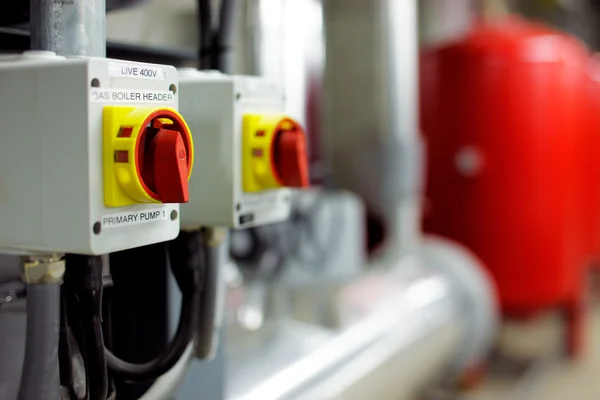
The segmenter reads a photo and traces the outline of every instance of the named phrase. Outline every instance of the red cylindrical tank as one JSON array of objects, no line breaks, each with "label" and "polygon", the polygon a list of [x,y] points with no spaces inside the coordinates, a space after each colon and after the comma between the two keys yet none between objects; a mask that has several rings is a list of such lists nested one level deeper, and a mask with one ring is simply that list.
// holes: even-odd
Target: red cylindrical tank
[{"label": "red cylindrical tank", "polygon": [[589,55],[583,45],[573,38],[549,28],[512,18],[479,25],[460,41],[444,45],[423,54],[421,70],[421,121],[428,148],[427,199],[424,220],[425,231],[447,236],[470,247],[484,262],[495,279],[503,311],[509,316],[525,316],[550,307],[564,307],[570,322],[570,351],[577,352],[584,278],[584,265],[590,245],[585,222],[587,207],[582,199],[585,182],[580,154],[584,146],[584,134],[588,121],[585,117],[589,96]]},{"label": "red cylindrical tank", "polygon": [[581,156],[582,168],[585,177],[583,197],[584,204],[586,227],[586,236],[589,237],[589,246],[591,251],[590,260],[592,264],[596,269],[600,268],[600,55],[597,55],[591,59],[589,73],[591,83],[588,87],[588,95],[590,100],[587,107],[589,122],[588,128],[585,132],[585,145],[582,150]]}]

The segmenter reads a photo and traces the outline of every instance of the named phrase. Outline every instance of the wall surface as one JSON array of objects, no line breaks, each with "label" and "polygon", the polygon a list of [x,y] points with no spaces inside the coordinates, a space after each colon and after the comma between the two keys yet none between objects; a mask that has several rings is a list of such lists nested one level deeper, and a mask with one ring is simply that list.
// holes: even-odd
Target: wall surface
[{"label": "wall surface", "polygon": [[109,13],[107,17],[107,39],[127,43],[133,43],[153,46],[170,47],[180,49],[195,49],[197,45],[196,0],[150,0],[150,1],[121,10]]}]

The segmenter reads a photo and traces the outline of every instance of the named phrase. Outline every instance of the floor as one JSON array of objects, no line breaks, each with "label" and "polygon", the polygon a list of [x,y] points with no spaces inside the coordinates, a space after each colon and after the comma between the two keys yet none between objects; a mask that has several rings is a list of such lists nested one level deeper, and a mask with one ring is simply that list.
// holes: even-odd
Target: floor
[{"label": "floor", "polygon": [[586,341],[586,349],[583,357],[576,361],[565,361],[559,354],[562,332],[559,318],[549,315],[528,323],[510,323],[505,326],[499,339],[503,355],[493,368],[485,382],[475,390],[463,395],[465,400],[600,400],[600,304],[597,304],[590,312]]}]

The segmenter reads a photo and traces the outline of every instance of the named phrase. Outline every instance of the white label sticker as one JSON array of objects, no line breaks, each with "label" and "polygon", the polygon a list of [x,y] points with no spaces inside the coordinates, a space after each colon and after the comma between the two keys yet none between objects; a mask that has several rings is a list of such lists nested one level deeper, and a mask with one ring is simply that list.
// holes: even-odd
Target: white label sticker
[{"label": "white label sticker", "polygon": [[162,104],[174,102],[174,94],[170,91],[143,90],[133,89],[114,89],[92,88],[90,93],[91,97],[90,100],[96,102],[119,103],[160,103]]},{"label": "white label sticker", "polygon": [[125,63],[109,62],[109,73],[111,77],[119,77],[143,79],[156,80],[164,80],[166,77],[166,73],[160,67]]},{"label": "white label sticker", "polygon": [[166,208],[157,208],[159,209],[154,209],[132,212],[117,213],[106,215],[102,217],[102,229],[114,228],[159,221],[165,220],[169,218],[169,210]]}]

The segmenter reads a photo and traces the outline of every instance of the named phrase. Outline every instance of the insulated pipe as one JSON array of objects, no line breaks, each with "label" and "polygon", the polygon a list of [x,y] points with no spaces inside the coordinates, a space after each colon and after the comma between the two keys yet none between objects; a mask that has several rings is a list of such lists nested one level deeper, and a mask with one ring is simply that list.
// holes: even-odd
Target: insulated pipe
[{"label": "insulated pipe", "polygon": [[30,16],[31,50],[47,50],[63,56],[82,56],[105,57],[106,53],[106,5],[105,0],[74,0],[70,1],[52,0],[30,0]]},{"label": "insulated pipe", "polygon": [[[336,297],[340,315],[351,318],[336,329],[309,330],[306,324],[289,324],[287,329],[268,331],[263,340],[251,337],[249,332],[241,331],[242,341],[228,341],[229,363],[233,367],[228,375],[227,390],[229,399],[248,400],[272,398],[285,399],[332,399],[336,398],[393,400],[415,398],[428,383],[446,373],[453,379],[472,367],[479,367],[485,360],[494,338],[498,319],[493,287],[477,259],[466,250],[447,241],[433,237],[425,237],[420,243],[397,260],[396,268],[375,272],[358,284],[345,289]],[[263,343],[258,347],[250,347],[249,343]]]},{"label": "insulated pipe", "polygon": [[53,399],[58,392],[58,345],[60,310],[60,283],[52,283],[48,284],[33,284],[27,285],[27,311],[26,348],[21,381],[18,397],[19,400],[36,400]]},{"label": "insulated pipe", "polygon": [[235,44],[236,72],[259,75],[284,85],[286,97],[286,111],[303,123],[314,123],[306,111],[310,85],[320,86],[323,74],[323,90],[317,102],[322,105],[323,126],[309,131],[309,143],[314,132],[322,143],[309,145],[319,156],[324,153],[324,178],[361,196],[372,210],[386,221],[386,226],[396,248],[415,245],[419,236],[422,172],[422,146],[418,132],[417,86],[418,82],[418,55],[417,0],[376,0],[368,1],[346,0],[248,0],[239,7]]},{"label": "insulated pipe", "polygon": [[24,257],[22,264],[22,280],[27,284],[27,321],[25,354],[19,389],[18,400],[47,400],[54,399],[58,392],[59,383],[58,366],[59,323],[60,319],[60,287],[65,268],[64,262],[57,253],[48,255]]},{"label": "insulated pipe", "polygon": [[417,88],[418,80],[417,0],[380,0],[366,1],[344,0],[323,1],[323,18],[325,25],[324,124],[324,144],[334,183],[361,196],[373,212],[383,218],[396,247],[414,246],[419,235],[422,150],[418,130]]}]

